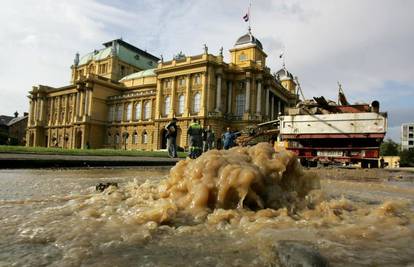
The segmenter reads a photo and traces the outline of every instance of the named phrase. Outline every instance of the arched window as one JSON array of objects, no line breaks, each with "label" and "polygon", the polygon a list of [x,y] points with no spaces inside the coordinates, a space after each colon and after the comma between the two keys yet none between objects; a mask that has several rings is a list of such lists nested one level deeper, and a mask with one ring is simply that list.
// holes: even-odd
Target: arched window
[{"label": "arched window", "polygon": [[141,120],[142,111],[142,107],[141,102],[139,102],[136,104],[135,111],[135,120]]},{"label": "arched window", "polygon": [[182,114],[184,113],[184,109],[185,99],[184,95],[180,95],[178,99],[178,114]]},{"label": "arched window", "polygon": [[147,101],[146,103],[145,101],[144,108],[144,119],[148,120],[149,119],[151,118],[151,101]]},{"label": "arched window", "polygon": [[143,144],[147,144],[148,142],[148,135],[146,131],[144,129],[144,131],[142,135],[142,142]]},{"label": "arched window", "polygon": [[117,121],[122,121],[122,112],[123,114],[122,110],[122,106],[121,105],[117,105],[116,110],[116,115]]},{"label": "arched window", "polygon": [[126,120],[129,121],[132,119],[132,104],[130,103],[128,103],[126,109],[127,113],[126,114]]},{"label": "arched window", "polygon": [[243,94],[238,94],[236,97],[236,115],[238,116],[242,116],[244,112],[245,102],[245,95]]},{"label": "arched window", "polygon": [[115,138],[115,144],[119,144],[120,142],[120,137],[119,133],[116,133]]},{"label": "arched window", "polygon": [[200,112],[200,107],[201,97],[200,93],[197,92],[194,96],[193,103],[193,112],[196,113]]},{"label": "arched window", "polygon": [[170,96],[166,96],[164,100],[164,115],[168,115],[170,110]]},{"label": "arched window", "polygon": [[137,144],[138,140],[138,135],[136,131],[135,131],[132,137],[132,142],[133,144]]}]

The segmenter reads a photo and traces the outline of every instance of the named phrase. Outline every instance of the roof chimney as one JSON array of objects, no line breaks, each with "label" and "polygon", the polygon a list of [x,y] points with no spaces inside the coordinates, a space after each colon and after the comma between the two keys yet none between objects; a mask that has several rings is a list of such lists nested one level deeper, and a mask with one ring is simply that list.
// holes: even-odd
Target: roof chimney
[{"label": "roof chimney", "polygon": [[14,113],[14,117],[17,118],[19,114],[17,111]]}]

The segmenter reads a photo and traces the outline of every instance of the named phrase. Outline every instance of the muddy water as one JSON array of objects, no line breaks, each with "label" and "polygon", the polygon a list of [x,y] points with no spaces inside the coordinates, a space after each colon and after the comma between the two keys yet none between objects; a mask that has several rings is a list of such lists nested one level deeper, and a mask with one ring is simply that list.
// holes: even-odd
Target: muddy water
[{"label": "muddy water", "polygon": [[[196,161],[181,162],[170,177],[167,169],[1,170],[0,178],[0,266],[277,266],[277,240],[300,240],[312,242],[333,266],[406,266],[414,263],[414,184],[409,180],[370,179],[363,182],[353,179],[342,180],[320,171],[320,190],[312,173],[296,169],[290,158],[266,158],[268,153],[261,151],[239,151],[235,154],[214,154]],[[94,187],[95,183],[112,181],[119,182],[120,189],[110,188],[103,193],[96,193]],[[281,171],[284,167],[289,177],[294,183],[287,183]],[[266,190],[269,186],[273,189],[271,195],[278,195],[278,199],[272,199]],[[215,170],[204,177],[205,168]],[[379,173],[385,176],[392,175],[387,173]],[[274,160],[270,165],[265,163]]]}]

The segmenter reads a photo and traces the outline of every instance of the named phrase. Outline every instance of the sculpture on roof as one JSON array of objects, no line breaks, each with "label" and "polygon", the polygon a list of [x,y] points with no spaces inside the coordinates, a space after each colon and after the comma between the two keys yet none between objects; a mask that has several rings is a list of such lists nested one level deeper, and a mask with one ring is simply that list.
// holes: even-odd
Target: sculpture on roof
[{"label": "sculpture on roof", "polygon": [[80,56],[78,52],[75,54],[74,65],[77,66],[78,66],[80,61]]},{"label": "sculpture on roof", "polygon": [[177,55],[174,56],[174,60],[179,60],[187,57],[185,55],[181,50]]},{"label": "sculpture on roof", "polygon": [[204,53],[207,54],[208,54],[208,48],[206,44],[203,45]]},{"label": "sculpture on roof", "polygon": [[222,46],[219,50],[219,55],[222,56],[223,56],[223,48]]}]

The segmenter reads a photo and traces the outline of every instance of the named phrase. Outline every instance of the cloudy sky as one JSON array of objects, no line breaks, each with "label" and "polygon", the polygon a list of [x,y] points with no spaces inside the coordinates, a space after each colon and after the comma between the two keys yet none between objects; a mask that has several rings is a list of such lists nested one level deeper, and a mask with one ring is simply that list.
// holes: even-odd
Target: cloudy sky
[{"label": "cloudy sky", "polygon": [[[15,0],[3,3],[0,12],[0,108],[0,114],[11,114],[16,110],[21,113],[28,110],[27,93],[33,85],[42,84],[57,86],[67,85],[70,79],[70,66],[77,51],[82,54],[101,48],[102,43],[119,37],[157,56],[163,53],[165,60],[182,50],[186,55],[201,54],[203,43],[207,44],[210,52],[216,54],[222,45],[226,51],[233,46],[236,39],[247,31],[247,24],[241,19],[248,7],[249,0],[164,0],[160,1],[150,0],[59,0]],[[283,48],[286,52],[286,63],[289,70],[299,78],[306,97],[321,96],[336,99],[337,91],[337,81],[341,82],[349,100],[353,102],[370,102],[375,99],[381,101],[381,109],[389,114],[389,137],[399,142],[399,127],[402,122],[414,121],[414,15],[414,0],[252,0],[251,21],[253,34],[261,41],[268,56],[268,65],[275,71],[282,66],[278,56]]]}]

